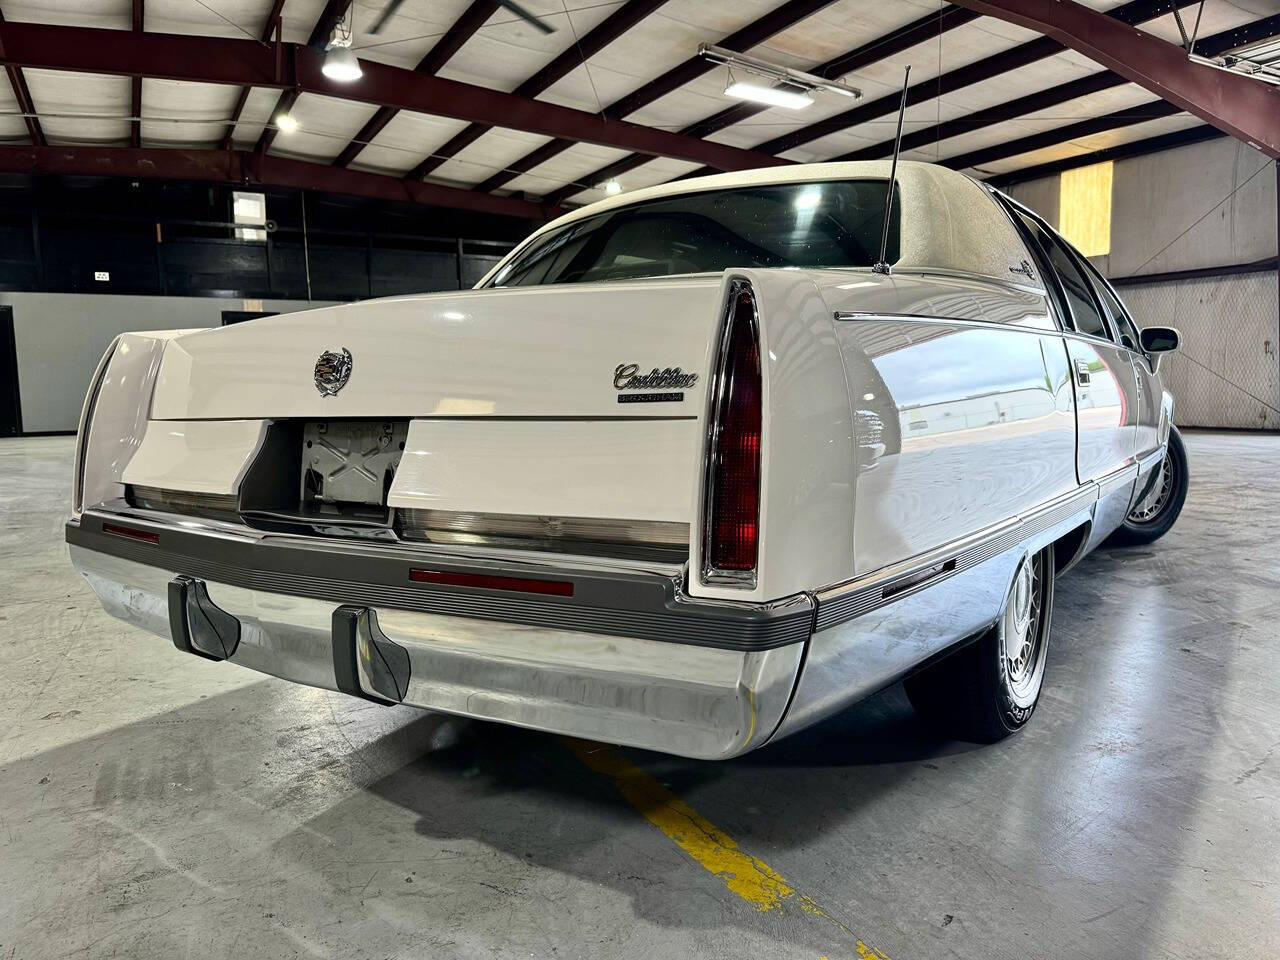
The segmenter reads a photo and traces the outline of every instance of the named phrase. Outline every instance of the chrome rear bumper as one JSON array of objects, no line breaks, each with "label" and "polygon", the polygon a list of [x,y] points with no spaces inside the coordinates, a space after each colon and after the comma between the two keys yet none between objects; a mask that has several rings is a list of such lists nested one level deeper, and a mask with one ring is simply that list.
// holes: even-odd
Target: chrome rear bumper
[{"label": "chrome rear bumper", "polygon": [[[111,514],[89,513],[66,528],[72,559],[110,614],[170,640],[183,632],[181,609],[175,617],[174,581],[189,584],[237,625],[229,661],[283,679],[375,699],[703,759],[723,759],[763,745],[778,728],[795,685],[812,622],[812,601],[804,595],[765,608],[696,601],[683,597],[658,574],[623,570],[567,570],[559,573],[575,582],[575,598],[499,596],[496,591],[452,589],[409,583],[404,571],[409,563],[440,565],[441,559],[387,545],[341,544],[338,550],[290,537],[243,535]],[[158,536],[158,542],[145,542],[105,532],[117,521]],[[388,684],[381,649],[404,661],[395,683]],[[480,568],[479,561],[450,555],[448,563]],[[363,565],[368,555],[392,566]]]}]

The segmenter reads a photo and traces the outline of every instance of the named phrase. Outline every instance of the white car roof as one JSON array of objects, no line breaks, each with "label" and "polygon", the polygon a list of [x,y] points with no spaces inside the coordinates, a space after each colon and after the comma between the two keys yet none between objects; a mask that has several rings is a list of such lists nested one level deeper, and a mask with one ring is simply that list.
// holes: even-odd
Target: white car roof
[{"label": "white car roof", "polygon": [[[1006,282],[1026,281],[1017,269],[1029,255],[1009,217],[982,185],[965,175],[938,165],[916,161],[899,161],[896,177],[901,208],[900,256],[894,267],[951,271],[990,277]],[[582,219],[647,201],[709,191],[753,186],[836,180],[887,179],[890,173],[890,160],[786,165],[733,172],[676,181],[612,197],[568,212],[535,232],[498,264],[481,283],[487,282],[508,259],[519,254],[530,243],[549,232]]]}]

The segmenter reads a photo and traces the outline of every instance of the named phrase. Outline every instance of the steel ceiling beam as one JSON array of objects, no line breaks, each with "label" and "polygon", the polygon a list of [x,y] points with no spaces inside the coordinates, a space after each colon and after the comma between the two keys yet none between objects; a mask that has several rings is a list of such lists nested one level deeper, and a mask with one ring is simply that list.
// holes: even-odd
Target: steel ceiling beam
[{"label": "steel ceiling beam", "polygon": [[82,146],[0,146],[0,172],[16,173],[198,181],[255,186],[269,186],[361,196],[381,200],[452,208],[542,222],[564,211],[516,198],[479,195],[471,190],[407,181],[400,177],[334,168],[330,166],[246,151],[164,149]]},{"label": "steel ceiling beam", "polygon": [[0,61],[19,66],[125,76],[138,75],[190,82],[261,86],[449,117],[704,164],[717,169],[734,170],[782,164],[789,162],[763,153],[702,140],[442,78],[370,61],[362,61],[363,77],[350,85],[330,80],[322,74],[323,54],[297,44],[284,44],[279,60],[274,49],[255,41],[235,38],[123,32],[118,30],[25,23],[0,24]]},{"label": "steel ceiling beam", "polygon": [[[313,52],[322,53],[329,40],[330,35],[351,6],[353,0],[327,0],[325,7],[314,25],[306,46]],[[260,135],[255,147],[256,152],[264,154],[268,151],[279,131],[274,124],[275,117],[292,110],[300,91],[296,89],[286,89],[278,98]]]},{"label": "steel ceiling beam", "polygon": [[[932,126],[903,135],[901,146],[904,151],[926,146],[998,123],[1017,118],[1128,83],[1125,78],[1109,69]],[[1198,39],[1197,50],[1208,56],[1213,56],[1247,43],[1280,34],[1280,14],[1256,21],[1247,25]],[[879,159],[893,155],[894,140],[885,141],[832,158],[833,161],[853,161]]]},{"label": "steel ceiling beam", "polygon": [[[226,127],[221,144],[223,149],[232,150],[235,129],[246,103],[252,88],[248,86],[242,86],[239,92],[231,113],[231,118]],[[270,42],[279,28],[284,0],[273,0],[272,6],[268,14],[266,22],[261,35],[261,42],[266,43]]]},{"label": "steel ceiling beam", "polygon": [[[1066,46],[1052,37],[1041,37],[915,84],[908,89],[907,106],[926,102],[971,85],[989,80],[1061,52]],[[760,144],[755,149],[776,154],[782,153],[826,136],[896,113],[901,102],[901,93],[895,92],[852,108],[825,120],[808,125]],[[1103,15],[1120,24],[1133,25],[1168,13],[1171,7],[1170,0],[1131,0]],[[1180,6],[1187,6],[1197,0],[1171,0]],[[696,176],[708,171],[696,171],[689,176]]]},{"label": "steel ceiling beam", "polygon": [[[141,144],[142,90],[142,77],[130,77],[131,97],[130,145],[135,148],[139,148]],[[135,33],[142,32],[144,28],[144,0],[132,0],[132,7],[131,28]]]},{"label": "steel ceiling beam", "polygon": [[[531,98],[536,97],[607,46],[664,4],[668,0],[628,0],[608,17],[513,91],[516,95]],[[493,127],[480,124],[471,124],[411,170],[406,176],[421,179],[476,140]]]},{"label": "steel ceiling beam", "polygon": [[[716,67],[712,62],[695,55],[606,107],[601,112],[606,119],[619,120],[679,88]],[[834,0],[789,0],[780,6],[718,42],[719,46],[741,52],[757,45],[829,5]],[[509,165],[507,169],[487,179],[473,188],[478,191],[489,192],[575,145],[573,138],[558,138],[547,143]]]},{"label": "steel ceiling beam", "polygon": [[941,160],[942,165],[959,170],[973,168],[1033,151],[1059,145],[1075,139],[1173,116],[1183,112],[1177,105],[1163,100],[1155,100],[1136,106],[1083,120],[1047,131],[1008,141]]},{"label": "steel ceiling beam", "polygon": [[1116,145],[1099,150],[1030,167],[988,178],[987,182],[1005,190],[1010,185],[1057,174],[1061,172],[1110,160],[1116,160],[1145,155],[1173,148],[1225,137],[1223,132],[1208,124]]},{"label": "steel ceiling beam", "polygon": [[[22,114],[30,138],[35,146],[44,146],[47,141],[39,122],[26,80],[21,67],[5,63],[5,68],[15,99]],[[0,11],[0,24],[6,23]],[[3,43],[0,41],[0,53],[3,53]]]},{"label": "steel ceiling beam", "polygon": [[1126,29],[1105,15],[1072,0],[1056,0],[1051,4],[1040,0],[956,0],[964,7],[1040,32],[1094,60],[1163,99],[1259,149],[1272,158],[1280,158],[1280,89],[1240,75],[1189,62],[1184,48],[1139,31]]},{"label": "steel ceiling beam", "polygon": [[[497,0],[474,0],[469,6],[414,68],[416,72],[428,75],[434,74],[447,63],[498,8]],[[399,111],[390,107],[381,107],[334,159],[333,164],[340,167],[347,167],[374,137],[383,130]]]},{"label": "steel ceiling beam", "polygon": [[[896,54],[978,18],[978,14],[949,4],[935,13],[930,13],[883,36],[864,44],[812,68],[808,72],[830,79],[835,79]],[[593,185],[613,179],[641,166],[652,158],[633,153],[547,195],[547,201],[559,204],[583,189],[582,184]],[[750,103],[737,103],[678,131],[684,135],[704,137],[763,112],[770,108]]]}]

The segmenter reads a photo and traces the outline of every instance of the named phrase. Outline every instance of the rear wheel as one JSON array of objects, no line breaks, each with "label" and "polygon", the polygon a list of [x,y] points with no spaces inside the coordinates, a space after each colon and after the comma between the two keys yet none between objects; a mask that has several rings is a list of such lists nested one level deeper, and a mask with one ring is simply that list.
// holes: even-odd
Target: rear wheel
[{"label": "rear wheel", "polygon": [[1107,540],[1108,546],[1126,546],[1150,543],[1167,533],[1176,521],[1185,502],[1189,481],[1187,454],[1179,433],[1175,426],[1170,431],[1166,455],[1151,485],[1141,500],[1135,503],[1124,522]]},{"label": "rear wheel", "polygon": [[921,718],[946,736],[978,742],[994,742],[1009,736],[1027,723],[1035,709],[1042,688],[1047,655],[1054,580],[1054,553],[1051,545],[1021,559],[1007,597],[1003,613],[997,623],[973,643],[905,680],[904,686],[909,699]]}]

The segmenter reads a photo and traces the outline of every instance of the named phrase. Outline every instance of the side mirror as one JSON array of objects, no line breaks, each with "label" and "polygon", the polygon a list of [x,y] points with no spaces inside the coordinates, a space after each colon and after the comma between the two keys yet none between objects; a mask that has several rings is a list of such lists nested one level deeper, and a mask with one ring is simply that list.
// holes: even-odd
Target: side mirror
[{"label": "side mirror", "polygon": [[1158,354],[1170,352],[1177,350],[1180,344],[1180,335],[1177,329],[1170,327],[1153,326],[1142,329],[1140,333],[1141,344],[1144,351],[1149,354]]}]

